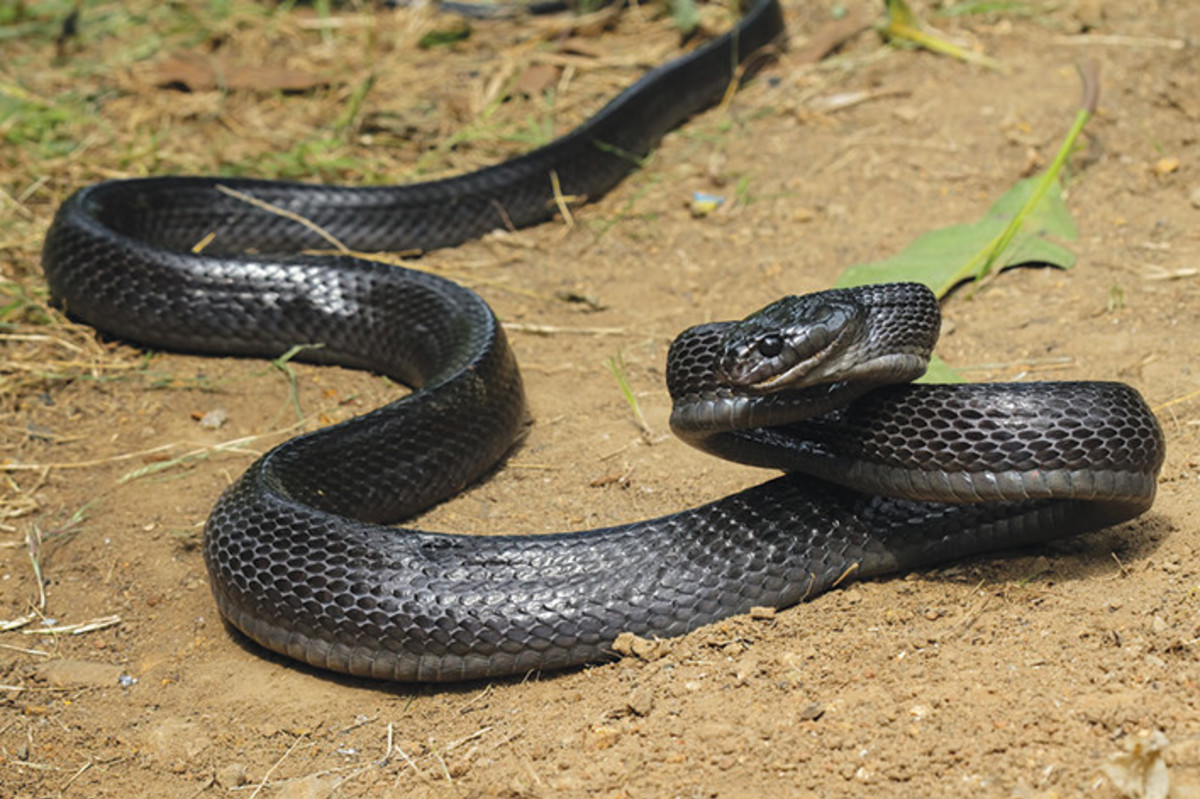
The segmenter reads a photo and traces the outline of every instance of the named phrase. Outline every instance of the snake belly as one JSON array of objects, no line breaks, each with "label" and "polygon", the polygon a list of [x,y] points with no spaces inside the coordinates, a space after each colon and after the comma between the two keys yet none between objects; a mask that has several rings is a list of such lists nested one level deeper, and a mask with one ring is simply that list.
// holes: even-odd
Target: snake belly
[{"label": "snake belly", "polygon": [[[813,459],[849,474],[843,486],[796,472],[684,513],[604,529],[549,535],[477,537],[386,527],[457,494],[500,460],[520,433],[526,406],[518,368],[494,313],[476,293],[436,276],[347,257],[287,254],[326,244],[309,228],[236,199],[225,187],[311,220],[354,250],[427,249],[455,244],[493,229],[537,223],[551,214],[556,174],[562,193],[596,198],[618,181],[664,132],[718,99],[737,76],[737,64],[781,35],[782,19],[776,0],[758,0],[730,33],[649,74],[573,133],[525,156],[470,175],[411,186],[356,188],[217,178],[152,178],[102,183],[79,191],[62,206],[47,236],[42,262],[52,294],[74,316],[116,336],[160,347],[207,353],[276,356],[297,344],[318,344],[301,357],[384,373],[417,389],[411,395],[349,421],[289,440],[263,456],[219,499],[205,529],[204,554],[218,608],[231,624],[265,647],[321,668],[396,681],[452,681],[566,667],[606,658],[619,632],[670,637],[755,606],[784,607],[828,589],[849,573],[868,576],[1080,532],[1132,517],[1149,506],[1162,453],[1161,432],[1135,391],[1112,383],[1019,392],[1067,404],[1067,419],[1086,406],[1089,429],[1118,429],[1098,445],[1012,400],[1006,389],[882,389],[805,423],[814,445],[753,441],[754,434],[696,433],[697,439],[751,461],[767,446],[785,451],[783,466],[805,470]],[[1006,474],[1027,468],[989,459],[982,480],[1002,486],[991,501],[952,506],[937,491],[906,500],[879,495],[871,482],[911,483],[911,454],[927,455],[948,431],[895,433],[904,413],[933,417],[955,402],[967,403],[957,417],[973,421],[982,407],[1017,408],[991,421],[1020,440],[1023,430],[1041,430],[1037,443],[1065,435],[1077,449],[1043,493]],[[716,331],[708,326],[673,346],[672,394],[708,397]],[[882,462],[862,454],[864,430],[891,430]],[[949,471],[926,482],[960,482],[961,463],[951,458]],[[190,247],[214,233],[202,256]]]}]

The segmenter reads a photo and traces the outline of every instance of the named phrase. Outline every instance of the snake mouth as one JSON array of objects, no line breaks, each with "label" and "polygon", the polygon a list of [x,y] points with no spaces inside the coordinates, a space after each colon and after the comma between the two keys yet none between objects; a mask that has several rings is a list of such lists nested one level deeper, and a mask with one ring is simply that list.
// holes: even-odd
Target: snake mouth
[{"label": "snake mouth", "polygon": [[782,427],[813,416],[818,416],[843,405],[869,388],[839,380],[770,393],[760,393],[724,387],[691,395],[686,400],[677,398],[669,418],[672,431],[681,438],[690,442],[697,438],[714,434],[759,428]]},{"label": "snake mouth", "polygon": [[856,341],[861,341],[867,333],[861,309],[842,302],[827,301],[814,304],[804,297],[788,297],[773,304],[729,328],[722,342],[717,371],[721,382],[732,390],[760,395],[808,388],[837,380],[835,373],[843,368],[838,365],[843,354],[852,351]]},{"label": "snake mouth", "polygon": [[846,328],[830,339],[810,356],[779,372],[753,383],[745,384],[744,388],[759,394],[770,394],[788,390],[808,388],[827,382],[833,382],[833,378],[826,378],[824,367],[844,348],[843,344],[850,334]]}]

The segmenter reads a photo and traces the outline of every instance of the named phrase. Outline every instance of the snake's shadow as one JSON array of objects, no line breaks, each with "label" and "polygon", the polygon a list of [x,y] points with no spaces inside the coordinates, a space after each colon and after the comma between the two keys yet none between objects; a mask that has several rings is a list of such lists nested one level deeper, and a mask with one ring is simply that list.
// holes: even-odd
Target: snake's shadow
[{"label": "snake's shadow", "polygon": [[[950,563],[935,569],[904,572],[872,579],[883,583],[903,579],[912,573],[920,573],[926,582],[962,583],[961,572],[949,569],[951,565],[973,567],[982,571],[986,585],[1020,584],[1038,579],[1061,583],[1093,580],[1128,574],[1134,566],[1151,556],[1178,527],[1164,514],[1151,512],[1135,520],[1094,532],[1048,542],[1044,544],[986,553]],[[225,621],[230,638],[250,656],[264,659],[279,667],[298,671],[320,680],[349,688],[381,691],[409,697],[433,695],[475,696],[483,687],[517,685],[604,666],[603,662],[549,672],[532,671],[524,674],[447,683],[412,683],[351,676],[314,667],[264,648]],[[1044,563],[1030,560],[1040,556],[1052,560],[1047,571]]]},{"label": "snake's shadow", "polygon": [[[1085,581],[1128,574],[1134,566],[1152,555],[1178,528],[1167,515],[1151,511],[1136,519],[1092,532],[1049,541],[1041,544],[983,553],[961,560],[951,561],[927,571],[922,570],[922,578],[928,582],[962,583],[961,571],[955,567],[971,566],[982,572],[985,586],[1025,582],[1048,577],[1055,583]],[[882,580],[904,579],[908,573],[898,572]],[[1049,568],[1041,561],[1031,564],[1031,559],[1046,557],[1051,561]]]},{"label": "snake's shadow", "polygon": [[[259,645],[223,618],[223,625],[232,641],[245,652],[247,656],[267,661],[280,668],[305,674],[315,679],[347,688],[378,691],[409,697],[433,695],[452,695],[475,696],[481,689],[494,685],[498,686],[517,685],[528,682],[539,682],[545,679],[578,672],[604,665],[613,661],[603,661],[545,672],[534,670],[523,674],[440,683],[407,682],[354,676],[319,668],[275,652]],[[617,660],[618,656],[614,654],[612,660]]]}]

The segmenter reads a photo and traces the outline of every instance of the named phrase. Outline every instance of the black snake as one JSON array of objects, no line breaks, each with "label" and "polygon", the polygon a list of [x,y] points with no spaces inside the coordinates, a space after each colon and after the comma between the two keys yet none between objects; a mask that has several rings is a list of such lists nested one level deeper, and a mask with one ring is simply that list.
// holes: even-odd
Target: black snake
[{"label": "black snake", "polygon": [[479,537],[383,527],[453,496],[494,466],[518,437],[526,409],[518,369],[494,314],[475,293],[438,277],[347,257],[286,254],[327,245],[310,227],[241,200],[230,189],[305,218],[358,251],[446,247],[497,228],[533,224],[552,215],[555,193],[598,197],[630,171],[664,132],[718,99],[740,76],[747,58],[779,38],[783,24],[777,0],[758,0],[729,33],[644,77],[577,130],[529,155],[462,177],[401,187],[355,188],[210,178],[156,178],[107,182],[80,190],[62,206],[47,236],[42,263],[51,292],[73,315],[110,333],[150,345],[197,352],[275,356],[297,344],[320,343],[302,357],[382,372],[417,388],[412,395],[344,423],[290,440],[264,455],[221,497],[207,524],[204,551],[217,603],[227,620],[264,646],[323,668],[388,679],[448,681],[570,666],[604,658],[619,632],[670,637],[757,605],[783,607],[826,590],[848,575],[867,576],[1093,529],[1132,517],[1151,505],[1164,445],[1157,422],[1135,391],[1114,383],[877,387],[919,375],[938,328],[937,304],[926,289],[908,284],[838,291],[783,301],[740,323],[694,327],[673,343],[668,368],[675,429],[691,442],[723,456],[795,472],[700,508],[613,528],[555,535]]}]

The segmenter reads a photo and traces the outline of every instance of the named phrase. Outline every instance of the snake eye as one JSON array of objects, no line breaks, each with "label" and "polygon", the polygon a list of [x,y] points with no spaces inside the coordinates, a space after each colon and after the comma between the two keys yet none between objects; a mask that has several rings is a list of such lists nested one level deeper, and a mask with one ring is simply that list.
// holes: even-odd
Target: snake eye
[{"label": "snake eye", "polygon": [[765,358],[774,358],[781,354],[784,345],[781,337],[774,334],[770,334],[759,339],[756,346],[759,354]]}]

